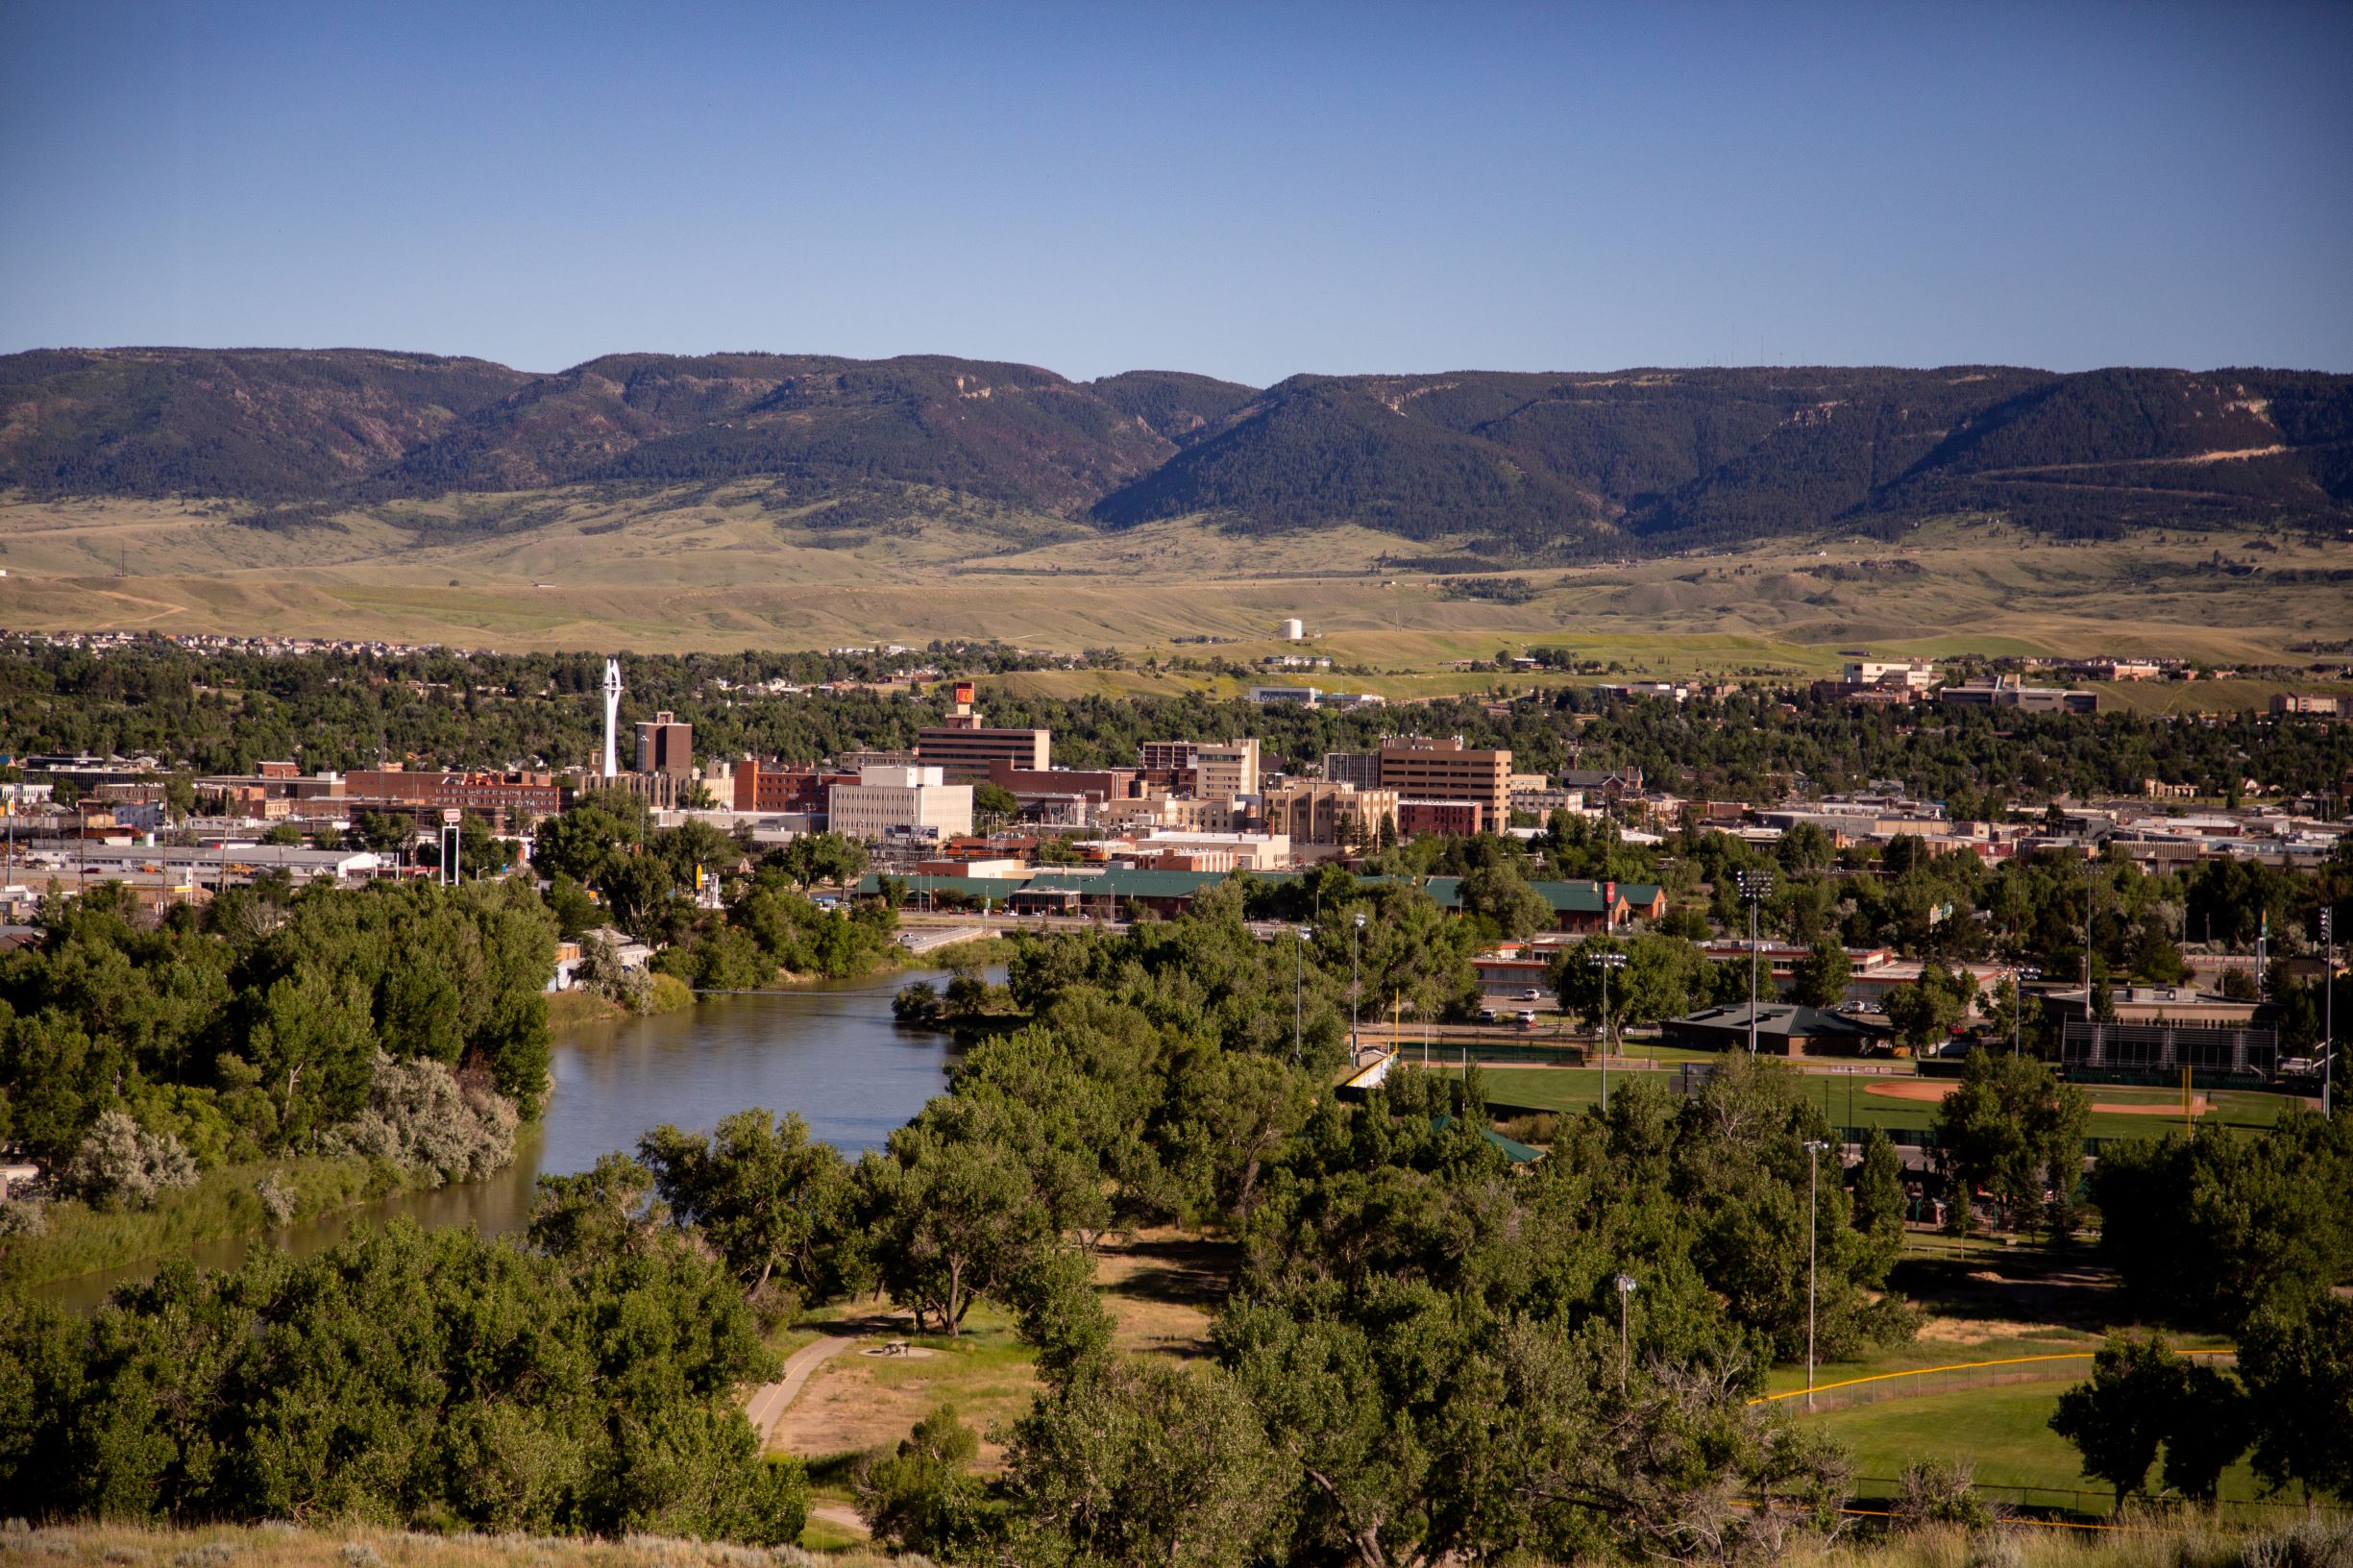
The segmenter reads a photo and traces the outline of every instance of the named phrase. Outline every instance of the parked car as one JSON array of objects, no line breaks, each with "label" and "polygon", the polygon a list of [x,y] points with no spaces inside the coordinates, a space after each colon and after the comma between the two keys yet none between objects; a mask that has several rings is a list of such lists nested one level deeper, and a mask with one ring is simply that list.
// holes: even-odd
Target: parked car
[{"label": "parked car", "polygon": [[1519,992],[1518,999],[1522,1001],[1537,1001],[1542,999],[1545,993],[1541,989],[1532,987],[1524,989]]},{"label": "parked car", "polygon": [[1538,1015],[1532,1011],[1522,1011],[1518,1017],[1518,1021],[1524,1028],[1534,1029],[1538,1023]]}]

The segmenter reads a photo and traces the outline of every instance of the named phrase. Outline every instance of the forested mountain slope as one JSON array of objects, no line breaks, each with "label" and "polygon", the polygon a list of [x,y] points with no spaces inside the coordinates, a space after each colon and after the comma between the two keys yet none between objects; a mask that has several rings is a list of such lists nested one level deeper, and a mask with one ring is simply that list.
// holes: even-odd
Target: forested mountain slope
[{"label": "forested mountain slope", "polygon": [[1207,509],[1265,528],[1344,518],[1408,534],[1489,533],[1509,547],[1530,548],[1588,538],[1596,522],[1652,548],[1716,543],[1955,510],[1993,510],[2056,532],[2107,533],[2139,523],[2344,517],[2353,486],[2353,377],[2259,371],[2110,370],[2069,376],[1997,367],[1936,369],[1657,370],[1563,378],[1478,372],[1428,377],[1298,378],[1272,388],[1155,472],[1097,503],[1094,515],[1115,527]]},{"label": "forested mountain slope", "polygon": [[1354,524],[1416,539],[1469,538],[1499,553],[1630,554],[1843,527],[1881,530],[1924,515],[1986,511],[2053,533],[2106,535],[2146,524],[2353,522],[2353,377],[2263,370],[2106,370],[2069,375],[2005,367],[1637,370],[1606,374],[1296,377],[1263,391],[1180,372],[1134,372],[1080,383],[1032,366],[919,355],[874,361],[786,355],[616,355],[539,377],[477,360],[367,352],[134,350],[32,352],[0,358],[0,484],[38,495],[186,496],[363,505],[384,500],[590,485],[649,487],[764,478],[783,504],[857,496],[919,516],[921,496],[954,495],[1115,528],[1200,513],[1250,533]]}]

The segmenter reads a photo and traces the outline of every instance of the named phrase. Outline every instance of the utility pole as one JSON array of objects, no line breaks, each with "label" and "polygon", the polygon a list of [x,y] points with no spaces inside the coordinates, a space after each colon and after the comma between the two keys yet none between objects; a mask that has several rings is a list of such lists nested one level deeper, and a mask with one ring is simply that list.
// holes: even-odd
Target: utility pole
[{"label": "utility pole", "polygon": [[2086,899],[2083,980],[2087,1019],[2092,1009],[2093,938],[2094,908],[2096,893],[2095,876],[2097,861],[2096,848],[2093,857],[2086,862]]},{"label": "utility pole", "polygon": [[1743,870],[1736,875],[1740,897],[1749,905],[1752,959],[1749,1019],[1749,1052],[1753,1058],[1757,1051],[1757,1030],[1758,911],[1761,904],[1772,893],[1772,877],[1769,872]]},{"label": "utility pole", "polygon": [[2334,1039],[2333,1032],[2333,1001],[2336,973],[2333,928],[2333,907],[2323,906],[2319,912],[2319,928],[2325,950],[2324,984],[2324,1021],[2322,1114],[2325,1120],[2332,1116]]},{"label": "utility pole", "polygon": [[1809,1155],[1809,1255],[1808,1277],[1808,1335],[1806,1387],[1807,1409],[1813,1410],[1816,1337],[1816,1296],[1818,1242],[1818,1155],[1828,1145],[1819,1140],[1807,1140],[1804,1145]]},{"label": "utility pole", "polygon": [[1600,1045],[1602,1066],[1602,1110],[1605,1115],[1609,1105],[1608,1072],[1609,1041],[1608,979],[1611,969],[1624,968],[1628,961],[1627,954],[1615,951],[1596,951],[1589,960],[1600,971],[1602,983],[1602,1029]]}]

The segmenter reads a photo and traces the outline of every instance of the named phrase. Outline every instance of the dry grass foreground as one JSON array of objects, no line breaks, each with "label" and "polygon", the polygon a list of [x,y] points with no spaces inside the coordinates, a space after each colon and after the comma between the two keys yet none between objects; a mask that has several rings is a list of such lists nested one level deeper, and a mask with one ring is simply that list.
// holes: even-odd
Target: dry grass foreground
[{"label": "dry grass foreground", "polygon": [[644,1536],[609,1541],[566,1537],[444,1535],[388,1531],[361,1524],[318,1523],[307,1527],[273,1522],[255,1527],[159,1528],[96,1523],[27,1531],[12,1520],[0,1533],[0,1568],[54,1568],[66,1563],[146,1564],[158,1568],[888,1568],[899,1559],[860,1549],[820,1555],[793,1545],[768,1549]]},{"label": "dry grass foreground", "polygon": [[[902,1311],[868,1315],[854,1306],[810,1325],[856,1341],[820,1366],[772,1428],[772,1448],[816,1460],[896,1443],[939,1403],[953,1403],[963,1420],[983,1433],[980,1466],[991,1471],[1001,1465],[1003,1450],[986,1434],[1025,1412],[1038,1386],[1030,1351],[1015,1339],[1009,1320],[984,1307],[975,1310],[960,1338],[911,1337],[911,1317]],[[1115,1344],[1123,1352],[1190,1358],[1205,1354],[1210,1318],[1229,1266],[1226,1247],[1158,1230],[1106,1242],[1098,1257],[1096,1281],[1116,1322]],[[871,1354],[901,1338],[931,1354],[919,1357]]]},{"label": "dry grass foreground", "polygon": [[[13,1521],[0,1535],[0,1568],[68,1563],[152,1564],[159,1568],[890,1568],[896,1559],[856,1547],[821,1556],[791,1545],[769,1550],[645,1537],[614,1542],[515,1536],[438,1536],[351,1526],[162,1529],[95,1524],[29,1531]],[[2353,1528],[2316,1517],[2281,1530],[2246,1534],[2219,1531],[2172,1516],[2135,1521],[2114,1530],[2059,1530],[2013,1522],[1973,1532],[1947,1527],[1887,1536],[1852,1537],[1829,1546],[1799,1546],[1780,1560],[1790,1568],[2343,1568],[2353,1561]]]},{"label": "dry grass foreground", "polygon": [[[1352,527],[1254,538],[1182,519],[1109,534],[1058,519],[957,510],[871,529],[812,529],[762,507],[749,490],[721,488],[618,498],[584,492],[396,503],[276,532],[242,524],[225,503],[0,500],[0,625],[23,629],[113,629],[383,638],[491,649],[737,649],[990,637],[1067,651],[1109,646],[1140,653],[1200,650],[1246,660],[1276,650],[1279,619],[1305,617],[1320,652],[1363,673],[1347,683],[1402,697],[1441,678],[1446,663],[1547,642],[1650,674],[1827,674],[1846,646],[1884,654],[2163,652],[2229,661],[2283,660],[2292,642],[2341,636],[2353,621],[2353,594],[2327,547],[2253,536],[2151,532],[2116,544],[2065,544],[1998,525],[1924,525],[1899,544],[1828,536],[1726,554],[1496,573],[1520,579],[1507,599],[1474,598],[1400,566],[1417,555],[1461,553],[1466,540],[1408,541]],[[2262,691],[2119,688],[2120,704],[2260,704]],[[2215,569],[2214,551],[2261,572]]]}]

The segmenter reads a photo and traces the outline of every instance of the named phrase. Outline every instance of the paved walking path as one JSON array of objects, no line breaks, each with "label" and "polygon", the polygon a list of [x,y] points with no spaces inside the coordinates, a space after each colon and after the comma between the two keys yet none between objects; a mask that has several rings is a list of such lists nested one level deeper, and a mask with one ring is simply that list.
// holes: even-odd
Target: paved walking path
[{"label": "paved walking path", "polygon": [[747,1414],[759,1434],[764,1447],[772,1442],[775,1425],[820,1365],[835,1355],[852,1346],[857,1341],[851,1336],[826,1336],[802,1347],[787,1359],[781,1379],[755,1388],[747,1403]]}]

